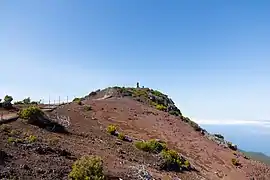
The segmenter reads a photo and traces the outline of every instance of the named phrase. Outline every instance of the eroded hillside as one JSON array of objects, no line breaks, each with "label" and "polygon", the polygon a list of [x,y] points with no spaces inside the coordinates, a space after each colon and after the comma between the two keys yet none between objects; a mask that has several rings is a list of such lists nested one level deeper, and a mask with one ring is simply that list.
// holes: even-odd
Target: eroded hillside
[{"label": "eroded hillside", "polygon": [[[74,162],[84,156],[95,155],[102,159],[102,165],[105,179],[170,179],[177,178],[185,180],[217,179],[242,180],[253,178],[258,179],[270,179],[270,168],[263,164],[249,159],[236,150],[234,146],[224,140],[222,136],[212,136],[189,119],[183,116],[181,112],[169,97],[159,92],[146,88],[123,88],[115,87],[91,93],[85,97],[76,99],[74,102],[60,106],[53,111],[44,113],[46,121],[42,120],[43,125],[27,121],[21,116],[18,120],[1,125],[0,178],[29,179],[65,179],[79,177],[82,173],[73,172],[73,176],[69,176]],[[60,131],[58,126],[66,129]],[[46,120],[54,120],[52,123]]]}]

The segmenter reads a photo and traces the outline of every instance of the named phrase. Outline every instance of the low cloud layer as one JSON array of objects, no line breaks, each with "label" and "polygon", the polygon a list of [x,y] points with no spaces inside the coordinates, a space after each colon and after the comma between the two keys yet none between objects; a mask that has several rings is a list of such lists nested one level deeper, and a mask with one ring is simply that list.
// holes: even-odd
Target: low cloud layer
[{"label": "low cloud layer", "polygon": [[270,128],[270,120],[209,120],[195,119],[191,119],[193,120],[197,123],[201,125],[250,125],[261,126]]}]

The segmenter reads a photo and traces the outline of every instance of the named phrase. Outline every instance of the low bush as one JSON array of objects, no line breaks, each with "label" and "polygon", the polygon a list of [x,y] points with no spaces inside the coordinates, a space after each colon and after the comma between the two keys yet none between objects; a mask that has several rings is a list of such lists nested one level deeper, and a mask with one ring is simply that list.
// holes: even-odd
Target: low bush
[{"label": "low bush", "polygon": [[31,101],[30,104],[34,105],[38,105],[40,103],[36,101]]},{"label": "low bush", "polygon": [[64,126],[58,122],[51,119],[50,118],[50,117],[45,115],[45,114],[41,109],[36,106],[32,106],[21,110],[18,114],[20,118],[24,120],[25,123],[34,125],[47,130],[50,131],[61,133],[68,133],[68,132]]},{"label": "low bush", "polygon": [[125,135],[123,133],[119,133],[118,135],[118,139],[123,140],[125,140]]},{"label": "low bush", "polygon": [[165,111],[167,110],[167,107],[161,104],[157,104],[156,107],[158,110]]},{"label": "low bush", "polygon": [[198,124],[193,121],[189,121],[189,124],[193,127],[195,131],[201,131],[202,129]]},{"label": "low bush", "polygon": [[23,99],[22,103],[23,101],[23,104],[30,104],[31,102],[31,101],[30,97]]},{"label": "low bush", "polygon": [[36,119],[44,115],[43,111],[39,108],[35,106],[33,106],[23,109],[19,112],[19,116],[20,118],[25,120],[29,123],[33,123]]},{"label": "low bush", "polygon": [[93,92],[89,93],[89,96],[94,96],[98,93],[95,91],[91,91]]},{"label": "low bush", "polygon": [[77,98],[77,97],[73,99],[73,102],[76,102],[81,101],[81,98]]},{"label": "low bush", "polygon": [[240,160],[238,160],[234,158],[231,160],[233,165],[236,166],[240,166],[242,164],[238,161]]},{"label": "low bush", "polygon": [[82,105],[82,98],[75,98],[74,97],[73,102],[75,102],[79,105]]},{"label": "low bush", "polygon": [[8,109],[8,110],[13,108],[12,104],[9,102],[5,102],[1,103],[3,108]]},{"label": "low bush", "polygon": [[233,150],[236,151],[238,149],[237,146],[237,145],[230,143],[232,142],[227,142],[228,147]]},{"label": "low bush", "polygon": [[180,113],[177,111],[172,110],[168,112],[170,113],[169,114],[176,116],[180,116]]},{"label": "low bush", "polygon": [[107,132],[111,134],[112,135],[114,135],[117,129],[115,125],[109,125],[107,128]]},{"label": "low bush", "polygon": [[72,166],[72,171],[70,172],[68,177],[73,180],[104,180],[105,178],[103,171],[103,163],[100,157],[96,156],[84,156],[82,157],[76,161],[75,162]]},{"label": "low bush", "polygon": [[37,141],[37,137],[33,135],[31,135],[27,137],[24,139],[30,143],[34,143],[33,142]]},{"label": "low bush", "polygon": [[86,106],[88,105],[84,106],[84,109],[87,111],[91,111],[92,109],[92,107],[90,106]]},{"label": "low bush", "polygon": [[9,103],[11,103],[13,101],[13,97],[8,95],[7,94],[4,98],[4,102]]},{"label": "low bush", "polygon": [[80,100],[81,101],[77,101],[78,106],[79,105],[82,105],[82,101]]},{"label": "low bush", "polygon": [[191,166],[190,165],[189,161],[186,160],[180,157],[176,151],[172,150],[164,150],[161,152],[162,158],[163,156],[164,161],[162,165],[162,169],[170,171],[176,171],[189,170]]},{"label": "low bush", "polygon": [[225,139],[223,138],[225,137],[220,134],[214,134],[214,136],[218,137],[216,138]]},{"label": "low bush", "polygon": [[14,102],[14,105],[21,105],[25,104],[21,101],[18,101]]},{"label": "low bush", "polygon": [[142,97],[146,99],[147,97],[148,99],[148,94],[146,90],[142,89],[132,88],[132,96],[137,97]]},{"label": "low bush", "polygon": [[135,143],[135,146],[139,149],[147,152],[156,153],[160,153],[162,150],[167,149],[166,144],[153,139],[154,140],[144,141],[146,142],[142,141],[139,141]]},{"label": "low bush", "polygon": [[19,138],[9,137],[7,141],[9,142],[7,143],[22,143],[23,141],[23,140]]},{"label": "low bush", "polygon": [[150,92],[153,94],[153,95],[161,97],[164,96],[161,92],[157,90],[154,90]]}]

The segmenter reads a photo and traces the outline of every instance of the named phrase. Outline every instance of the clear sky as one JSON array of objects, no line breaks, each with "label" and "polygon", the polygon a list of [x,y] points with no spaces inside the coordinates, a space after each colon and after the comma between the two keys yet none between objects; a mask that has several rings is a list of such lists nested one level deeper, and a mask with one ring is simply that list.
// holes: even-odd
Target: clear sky
[{"label": "clear sky", "polygon": [[83,96],[96,89],[116,85],[122,86],[126,85],[135,86],[138,80],[142,85],[163,91],[173,99],[185,115],[193,118],[202,125],[213,122],[230,122],[254,120],[270,120],[270,82],[270,1],[266,0],[257,1],[241,0],[218,1],[214,0],[170,1],[162,0],[98,0],[94,1],[54,0],[39,1],[35,0],[9,0],[0,2],[0,59],[1,63],[0,90],[0,97],[10,93],[16,101],[29,96],[35,99],[56,99],[66,97]]}]

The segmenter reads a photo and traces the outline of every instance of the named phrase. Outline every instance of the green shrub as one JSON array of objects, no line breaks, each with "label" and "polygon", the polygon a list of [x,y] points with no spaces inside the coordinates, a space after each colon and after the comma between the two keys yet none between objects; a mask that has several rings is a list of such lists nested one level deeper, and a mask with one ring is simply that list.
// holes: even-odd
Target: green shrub
[{"label": "green shrub", "polygon": [[191,125],[191,127],[193,127],[195,131],[202,131],[203,130],[198,124],[191,120],[187,117],[182,116],[181,118],[182,120],[183,121]]},{"label": "green shrub", "polygon": [[167,110],[167,107],[161,104],[157,104],[156,107],[158,110],[165,111]]},{"label": "green shrub", "polygon": [[168,112],[170,113],[169,114],[176,116],[180,116],[180,113],[177,111],[172,110]]},{"label": "green shrub", "polygon": [[187,117],[183,116],[181,117],[182,121],[183,121],[187,123],[190,123],[192,121]]},{"label": "green shrub", "polygon": [[196,131],[201,131],[202,129],[198,124],[193,121],[190,120],[189,123],[194,129]]},{"label": "green shrub", "polygon": [[242,164],[238,161],[240,160],[238,160],[234,158],[231,160],[233,165],[236,166],[240,166]]},{"label": "green shrub", "polygon": [[94,156],[83,156],[72,165],[72,171],[70,172],[68,177],[73,180],[104,180],[105,178],[103,172],[103,163],[100,157]]},{"label": "green shrub", "polygon": [[28,122],[29,122],[39,117],[39,116],[43,116],[44,114],[41,109],[35,106],[32,106],[21,110],[19,113],[19,117],[22,119],[28,120]]},{"label": "green shrub", "polygon": [[145,89],[141,89],[133,88],[132,89],[133,94],[131,94],[135,97],[142,97],[147,98],[148,96],[148,94],[146,90]]},{"label": "green shrub", "polygon": [[220,134],[215,134],[213,135],[221,139],[225,139],[223,138],[225,137]]},{"label": "green shrub", "polygon": [[154,106],[155,107],[159,104],[153,101],[150,101],[150,105]]},{"label": "green shrub", "polygon": [[145,141],[147,142],[141,141],[139,141],[135,143],[135,145],[137,148],[147,152],[156,153],[158,153],[165,149],[167,149],[166,145],[165,143],[157,142],[159,141],[152,139],[154,140]]},{"label": "green shrub", "polygon": [[164,160],[163,168],[169,170],[174,170],[179,171],[182,163],[179,156],[177,152],[173,150],[165,150],[161,152],[161,154],[165,161]]},{"label": "green shrub", "polygon": [[73,99],[73,102],[76,102],[81,101],[81,98],[77,98],[77,97]]},{"label": "green shrub", "polygon": [[33,135],[29,135],[31,136],[28,136],[25,140],[29,142],[29,143],[33,143],[33,142],[37,141],[37,137]]},{"label": "green shrub", "polygon": [[91,111],[92,109],[92,107],[90,106],[86,106],[88,105],[84,106],[84,109],[87,111]]},{"label": "green shrub", "polygon": [[73,102],[75,102],[79,105],[82,105],[82,98],[77,98],[77,97],[73,99]]},{"label": "green shrub", "polygon": [[4,102],[7,103],[11,103],[13,101],[13,97],[8,95],[7,94],[4,98]]},{"label": "green shrub", "polygon": [[186,167],[188,169],[191,167],[190,162],[187,160],[185,160],[183,165],[182,166]]},{"label": "green shrub", "polygon": [[25,104],[30,104],[31,102],[31,101],[30,97],[23,99],[22,103],[23,102]]},{"label": "green shrub", "polygon": [[120,87],[116,86],[117,87],[113,87],[119,91],[119,93],[125,93],[129,91],[128,89],[124,87]]},{"label": "green shrub", "polygon": [[24,141],[22,139],[11,137],[9,137],[7,141],[9,142],[7,143],[14,143],[12,142],[17,143],[21,143]]},{"label": "green shrub", "polygon": [[25,104],[21,101],[18,101],[14,102],[14,105],[20,105]]},{"label": "green shrub", "polygon": [[231,143],[232,142],[227,142],[228,147],[233,150],[235,151],[239,148],[236,147],[238,146]]},{"label": "green shrub", "polygon": [[162,169],[165,169],[171,171],[180,171],[185,169],[189,169],[190,168],[190,164],[189,161],[181,158],[180,157],[176,151],[172,150],[163,150],[161,153],[162,156],[164,160],[164,162],[162,166]]},{"label": "green shrub", "polygon": [[82,105],[82,101],[77,101],[78,106],[79,105]]},{"label": "green shrub", "polygon": [[98,93],[95,91],[91,91],[93,92],[89,93],[89,96],[94,96]]},{"label": "green shrub", "polygon": [[109,125],[107,128],[107,132],[111,134],[112,135],[114,135],[117,129],[115,125]]},{"label": "green shrub", "polygon": [[30,104],[34,105],[38,105],[40,103],[36,101],[31,101]]},{"label": "green shrub", "polygon": [[6,140],[10,143],[17,141],[16,140],[16,138],[12,137],[8,137],[8,140]]},{"label": "green shrub", "polygon": [[151,92],[153,93],[152,94],[156,96],[162,97],[163,95],[163,93],[159,92],[161,91],[155,90]]},{"label": "green shrub", "polygon": [[1,106],[6,109],[11,109],[13,107],[11,103],[12,102],[4,101],[2,104],[1,102]]},{"label": "green shrub", "polygon": [[119,133],[118,136],[119,139],[121,140],[125,140],[125,135],[123,133]]}]

